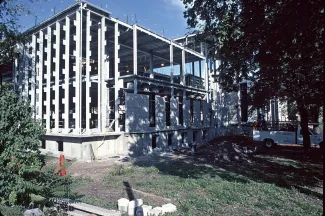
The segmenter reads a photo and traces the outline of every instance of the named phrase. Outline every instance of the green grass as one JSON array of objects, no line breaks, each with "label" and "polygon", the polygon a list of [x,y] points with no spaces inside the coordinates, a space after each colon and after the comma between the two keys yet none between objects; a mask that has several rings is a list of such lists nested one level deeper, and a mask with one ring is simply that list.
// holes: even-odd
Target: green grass
[{"label": "green grass", "polygon": [[[304,194],[293,188],[286,188],[280,187],[275,184],[252,180],[248,177],[217,167],[209,165],[188,163],[181,161],[157,162],[149,165],[143,164],[136,164],[125,172],[123,171],[116,174],[116,170],[109,173],[103,181],[107,190],[125,190],[125,181],[133,188],[147,193],[171,199],[178,209],[177,215],[321,215],[322,211],[322,207],[319,200],[311,195]],[[96,204],[111,209],[116,209],[116,200],[103,200],[95,196],[83,196],[82,201],[92,204]],[[163,201],[158,201],[155,198],[145,197],[140,193],[134,192],[135,198],[143,198],[145,203],[155,206],[163,204]],[[127,168],[115,168],[118,170],[123,170]]]},{"label": "green grass", "polygon": [[[175,204],[178,210],[175,215],[242,215],[280,215],[305,216],[322,215],[323,207],[322,201],[323,197],[322,187],[323,171],[323,165],[319,158],[319,152],[313,151],[314,157],[307,158],[300,155],[299,151],[284,151],[279,147],[268,152],[250,156],[250,162],[245,161],[221,162],[206,162],[218,150],[201,151],[194,157],[184,157],[187,159],[173,159],[166,157],[155,156],[151,159],[139,160],[135,159],[129,167],[125,165],[115,165],[100,182],[96,187],[101,189],[94,194],[84,196],[80,199],[87,203],[111,209],[117,209],[117,199],[124,197],[142,198],[145,203],[154,207],[169,203],[164,198],[171,199],[171,203]],[[106,193],[97,193],[101,191],[106,191]],[[126,188],[131,186],[131,190]],[[155,197],[147,194],[159,196]]]}]

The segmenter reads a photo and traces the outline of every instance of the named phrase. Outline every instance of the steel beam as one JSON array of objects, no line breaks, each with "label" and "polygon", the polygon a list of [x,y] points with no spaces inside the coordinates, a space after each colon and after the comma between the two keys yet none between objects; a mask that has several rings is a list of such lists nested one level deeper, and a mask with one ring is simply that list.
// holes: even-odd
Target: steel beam
[{"label": "steel beam", "polygon": [[64,119],[64,132],[67,133],[69,132],[69,123],[70,119],[69,112],[70,108],[69,99],[70,95],[69,88],[69,82],[70,62],[70,18],[66,16],[65,22],[65,26],[64,24],[63,29],[65,32],[65,38],[63,41],[63,43],[65,47],[65,54],[63,54],[63,58],[65,61],[65,65],[63,71],[64,76],[65,78],[64,83],[62,86],[64,90],[64,99],[63,97],[62,102],[64,105],[64,113],[62,116]]},{"label": "steel beam", "polygon": [[180,75],[180,83],[181,85],[185,85],[185,50],[183,47],[182,52],[182,61]]},{"label": "steel beam", "polygon": [[[137,25],[133,25],[133,69],[134,75],[137,75]],[[137,81],[139,80],[135,79],[134,80],[134,94],[138,93],[137,92]]]},{"label": "steel beam", "polygon": [[86,72],[85,70],[86,76],[86,119],[85,118],[86,124],[86,133],[89,133],[90,131],[90,118],[91,120],[90,103],[91,103],[90,90],[91,85],[90,76],[91,68],[90,63],[91,49],[90,44],[92,39],[91,36],[91,32],[90,30],[92,23],[90,19],[90,12],[88,9],[87,13],[86,24]]},{"label": "steel beam", "polygon": [[105,17],[101,17],[101,42],[102,40],[101,55],[101,79],[98,83],[100,84],[101,92],[101,121],[98,123],[101,124],[101,132],[105,132],[106,125],[106,121],[107,109],[106,111],[107,103],[107,91],[105,79],[107,76],[107,72],[108,74],[109,67],[107,67],[108,60],[108,56],[106,53],[106,46],[108,46],[107,42],[105,38],[107,28],[105,24]]},{"label": "steel beam", "polygon": [[119,132],[120,131],[118,123],[119,114],[118,111],[118,106],[119,102],[118,97],[118,92],[120,88],[120,83],[121,81],[123,85],[123,80],[119,80],[120,73],[118,69],[120,59],[119,58],[119,47],[120,49],[119,42],[119,23],[117,22],[115,23],[114,36],[114,77],[115,75],[114,80],[115,86],[114,91],[115,99],[114,110],[115,120],[114,118],[115,124],[115,132]]},{"label": "steel beam", "polygon": [[174,65],[173,58],[173,46],[174,45],[170,44],[170,72],[171,88],[171,96],[173,99],[174,95],[174,90],[173,86],[174,80],[173,76],[174,72],[174,68],[173,63]]},{"label": "steel beam", "polygon": [[75,112],[73,116],[75,120],[75,129],[74,133],[76,134],[80,134],[81,132],[81,65],[82,59],[81,52],[82,48],[81,29],[82,29],[81,22],[81,12],[77,11],[76,14],[76,20],[74,20],[74,24],[76,27],[76,35],[74,35],[74,39],[76,43],[76,49],[74,53],[74,54],[76,61],[76,66],[75,64],[74,69],[76,76],[76,80],[74,81],[75,93],[75,98],[74,96],[73,101],[75,104]]},{"label": "steel beam", "polygon": [[56,36],[56,44],[52,45],[55,50],[55,57],[52,58],[54,63],[55,63],[55,70],[54,74],[55,78],[55,85],[54,89],[55,93],[55,97],[53,101],[53,102],[55,109],[54,113],[55,125],[55,132],[58,132],[59,128],[59,116],[60,108],[59,93],[60,87],[59,89],[60,75],[60,24],[58,21],[56,24],[56,28],[54,32],[54,33]]},{"label": "steel beam", "polygon": [[47,30],[47,45],[46,49],[47,55],[47,59],[45,63],[47,69],[46,74],[46,89],[45,87],[46,93],[46,101],[43,102],[45,102],[46,110],[45,118],[46,120],[46,128],[47,132],[50,132],[51,110],[51,105],[50,107],[51,101],[51,91],[50,87],[51,83],[51,75],[52,71],[51,64],[52,59],[51,55],[52,43],[51,31],[51,27],[48,27]]},{"label": "steel beam", "polygon": [[37,63],[36,70],[37,70],[36,74],[38,82],[36,93],[38,94],[38,100],[37,105],[38,109],[37,114],[37,119],[41,120],[44,118],[43,113],[43,56],[44,38],[43,31],[39,31],[39,38],[37,39],[37,43],[39,43],[39,51],[37,51],[38,58],[39,60]]},{"label": "steel beam", "polygon": [[36,36],[34,33],[32,36],[32,41],[31,46],[32,50],[32,54],[30,57],[32,61],[32,64],[30,69],[31,71],[30,84],[31,82],[31,89],[30,93],[31,97],[31,105],[33,109],[33,118],[36,118],[36,81]]}]

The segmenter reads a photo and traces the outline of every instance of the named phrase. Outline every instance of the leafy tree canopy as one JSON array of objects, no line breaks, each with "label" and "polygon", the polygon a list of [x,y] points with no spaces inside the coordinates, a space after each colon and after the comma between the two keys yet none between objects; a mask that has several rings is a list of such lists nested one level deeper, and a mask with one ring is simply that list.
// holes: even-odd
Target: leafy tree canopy
[{"label": "leafy tree canopy", "polygon": [[60,169],[58,168],[58,164],[53,166],[47,165],[45,168],[45,158],[40,153],[39,149],[41,137],[44,133],[44,129],[41,124],[32,118],[32,109],[29,103],[21,99],[17,93],[8,85],[4,85],[0,87],[0,203],[3,202],[11,204],[17,204],[27,206],[31,202],[30,195],[34,194],[40,195],[44,200],[44,205],[52,202],[51,198],[57,197],[67,197],[68,190],[66,189],[72,180],[70,176],[63,177],[59,176]]},{"label": "leafy tree canopy", "polygon": [[[210,57],[221,60],[219,81],[227,91],[235,90],[236,83],[245,80],[252,82],[253,103],[254,107],[262,107],[268,100],[273,98],[288,99],[296,102],[302,120],[306,123],[308,104],[324,105],[324,78],[323,74],[324,66],[323,58],[324,48],[324,28],[323,24],[324,8],[324,2],[320,0],[300,1],[282,0],[183,0],[186,7],[184,15],[190,28],[195,28],[199,27],[201,31],[200,38],[208,41]],[[307,133],[306,126],[303,130]]]},{"label": "leafy tree canopy", "polygon": [[18,31],[20,26],[18,22],[19,17],[23,15],[28,15],[32,14],[31,7],[32,9],[33,4],[37,3],[41,0],[0,0],[0,64],[7,64],[11,62],[13,57],[14,57],[15,51],[14,47],[19,43],[24,43],[26,39],[24,35]]},{"label": "leafy tree canopy", "polygon": [[0,153],[0,197],[7,199],[11,199],[19,202],[19,199],[24,199],[24,195],[30,193],[35,190],[35,186],[37,182],[37,178],[43,165],[40,155],[39,148],[39,141],[43,133],[43,127],[32,119],[32,110],[29,103],[21,99],[11,88],[5,85],[0,88]]}]

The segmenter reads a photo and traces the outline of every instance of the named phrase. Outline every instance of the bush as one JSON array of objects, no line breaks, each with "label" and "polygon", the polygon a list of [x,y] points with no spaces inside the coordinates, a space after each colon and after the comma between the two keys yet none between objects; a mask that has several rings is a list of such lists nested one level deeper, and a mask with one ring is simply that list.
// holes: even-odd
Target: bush
[{"label": "bush", "polygon": [[10,206],[12,207],[1,205],[0,203],[0,216],[14,216],[23,215],[25,210],[22,206]]},{"label": "bush", "polygon": [[109,174],[112,176],[119,176],[129,174],[133,172],[133,169],[130,167],[126,167],[122,164],[114,164],[113,168],[110,172]]}]

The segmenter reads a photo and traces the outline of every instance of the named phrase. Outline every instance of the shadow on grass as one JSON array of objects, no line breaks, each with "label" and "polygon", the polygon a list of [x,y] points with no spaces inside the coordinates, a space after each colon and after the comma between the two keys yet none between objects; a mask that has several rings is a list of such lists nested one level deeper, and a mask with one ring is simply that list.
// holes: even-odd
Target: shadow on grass
[{"label": "shadow on grass", "polygon": [[[315,191],[314,189],[322,186],[323,174],[323,166],[319,149],[313,148],[307,157],[303,155],[301,147],[277,146],[279,147],[254,155],[249,155],[249,161],[211,162],[211,157],[215,152],[211,151],[201,152],[199,147],[198,152],[195,156],[187,156],[182,159],[173,159],[165,157],[156,157],[156,161],[148,163],[147,161],[135,160],[134,165],[145,167],[155,166],[161,174],[177,176],[183,178],[193,178],[197,179],[206,177],[207,175],[211,177],[217,177],[232,182],[239,182],[246,183],[250,181],[262,182],[274,184],[280,187],[289,189],[296,188],[299,192],[322,199],[323,195],[319,190]],[[238,140],[227,140],[228,144],[234,143],[238,143]],[[213,145],[219,145],[217,140]]]},{"label": "shadow on grass", "polygon": [[150,167],[154,166],[158,169],[160,174],[170,175],[177,176],[183,178],[202,179],[200,178],[210,177],[214,178],[218,177],[226,180],[236,182],[247,183],[250,179],[237,175],[219,167],[213,166],[199,162],[200,163],[196,162],[191,159],[172,159],[165,157],[156,156],[155,160],[150,162],[141,160],[135,160],[134,165],[141,167]]}]

